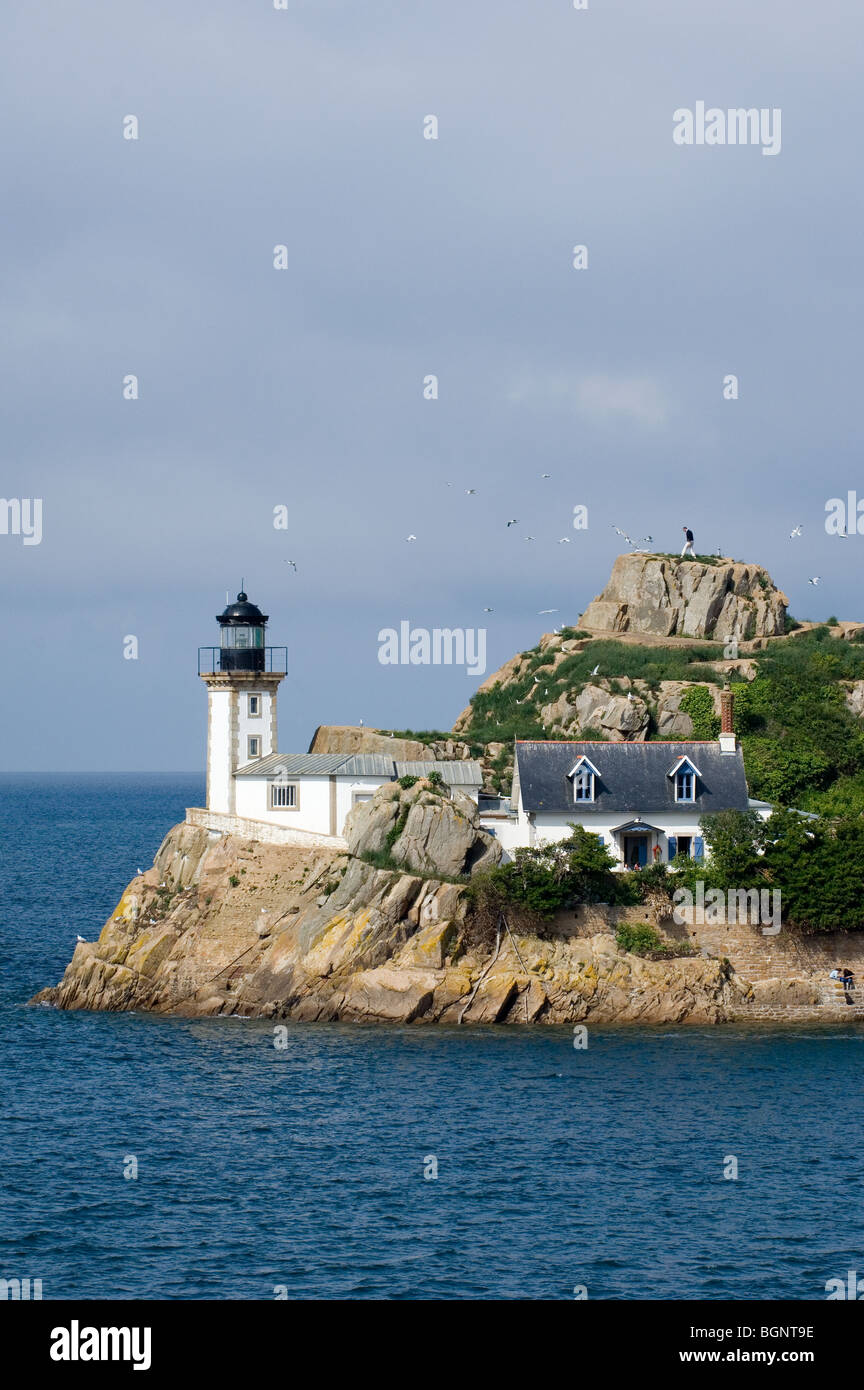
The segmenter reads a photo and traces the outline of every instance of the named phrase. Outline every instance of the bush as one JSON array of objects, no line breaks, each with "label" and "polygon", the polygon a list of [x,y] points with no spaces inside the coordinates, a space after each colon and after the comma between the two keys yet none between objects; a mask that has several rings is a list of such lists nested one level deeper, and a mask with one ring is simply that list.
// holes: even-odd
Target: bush
[{"label": "bush", "polygon": [[864,925],[864,821],[859,816],[804,818],[791,810],[780,810],[772,815],[766,826],[767,846],[763,865],[772,885],[781,890],[783,919],[806,931],[860,930]]},{"label": "bush", "polygon": [[473,878],[466,892],[469,908],[488,922],[514,907],[521,911],[523,921],[535,930],[540,930],[559,912],[585,903],[638,901],[638,893],[626,876],[613,872],[614,860],[596,836],[573,824],[569,838],[553,844],[515,850],[512,861]]},{"label": "bush", "polygon": [[418,777],[410,775],[404,775],[398,779],[398,785],[405,790],[409,789],[417,783]]},{"label": "bush", "polygon": [[698,739],[712,740],[716,738],[720,729],[720,720],[714,712],[714,703],[711,691],[704,685],[691,686],[680,699],[679,708],[682,712],[690,716],[693,727],[693,736]]},{"label": "bush", "polygon": [[694,955],[696,950],[687,943],[670,942],[663,937],[652,924],[644,923],[631,923],[623,922],[618,925],[616,932],[616,943],[619,948],[627,952],[644,958],[663,959]]}]

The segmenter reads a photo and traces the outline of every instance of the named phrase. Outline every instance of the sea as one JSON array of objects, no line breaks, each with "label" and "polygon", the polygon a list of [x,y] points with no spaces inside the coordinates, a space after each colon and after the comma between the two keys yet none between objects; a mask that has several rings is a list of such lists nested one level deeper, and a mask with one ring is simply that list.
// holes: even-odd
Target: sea
[{"label": "sea", "polygon": [[136,869],[148,867],[164,833],[204,796],[199,776],[139,773],[122,775],[5,775],[0,782],[0,1278],[41,1280],[43,1299],[229,1299],[535,1300],[826,1299],[826,1281],[864,1273],[864,1146],[862,1142],[864,1031],[861,1027],[589,1027],[585,1047],[569,1028],[290,1024],[278,1038],[271,1022],[239,1018],[196,1020],[113,1013],[65,1012],[27,1004],[36,990],[59,981],[79,935],[94,940]]}]

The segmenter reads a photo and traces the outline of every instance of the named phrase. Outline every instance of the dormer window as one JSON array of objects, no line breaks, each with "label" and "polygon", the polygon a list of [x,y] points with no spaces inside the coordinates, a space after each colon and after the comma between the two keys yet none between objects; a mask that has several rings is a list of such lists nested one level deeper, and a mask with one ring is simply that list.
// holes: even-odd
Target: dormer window
[{"label": "dormer window", "polygon": [[690,768],[686,767],[676,773],[675,794],[677,802],[693,802],[695,795],[695,775]]},{"label": "dormer window", "polygon": [[574,776],[574,800],[577,802],[594,801],[594,775],[588,768],[583,768]]},{"label": "dormer window", "polygon": [[595,785],[599,778],[599,772],[589,760],[583,755],[577,761],[568,774],[573,784],[573,797],[574,803],[583,804],[595,802]]},{"label": "dormer window", "polygon": [[675,799],[676,803],[692,803],[696,800],[697,790],[697,781],[701,776],[698,767],[687,758],[682,756],[676,762],[667,774],[674,782]]}]

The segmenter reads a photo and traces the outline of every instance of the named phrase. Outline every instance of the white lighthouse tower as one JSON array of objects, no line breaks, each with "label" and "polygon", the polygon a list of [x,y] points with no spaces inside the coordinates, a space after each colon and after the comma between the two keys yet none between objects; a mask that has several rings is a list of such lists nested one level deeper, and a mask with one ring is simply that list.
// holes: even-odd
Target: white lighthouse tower
[{"label": "white lighthouse tower", "polygon": [[241,589],[235,602],[229,604],[217,618],[221,630],[219,647],[199,648],[199,673],[208,691],[207,810],[230,815],[235,814],[235,790],[234,775],[237,770],[277,751],[277,689],[287,671],[286,648],[270,648],[265,645],[267,618]]}]

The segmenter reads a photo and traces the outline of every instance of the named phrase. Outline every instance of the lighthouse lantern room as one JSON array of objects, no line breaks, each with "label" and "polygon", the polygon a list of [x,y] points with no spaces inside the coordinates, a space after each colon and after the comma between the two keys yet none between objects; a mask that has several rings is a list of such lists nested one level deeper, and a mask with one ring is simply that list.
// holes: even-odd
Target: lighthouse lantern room
[{"label": "lighthouse lantern room", "polygon": [[199,673],[208,689],[207,809],[232,816],[235,812],[234,774],[241,768],[277,751],[277,689],[287,670],[287,649],[266,646],[266,627],[268,619],[241,589],[235,602],[229,603],[217,619],[220,626],[220,646],[199,648]]}]

